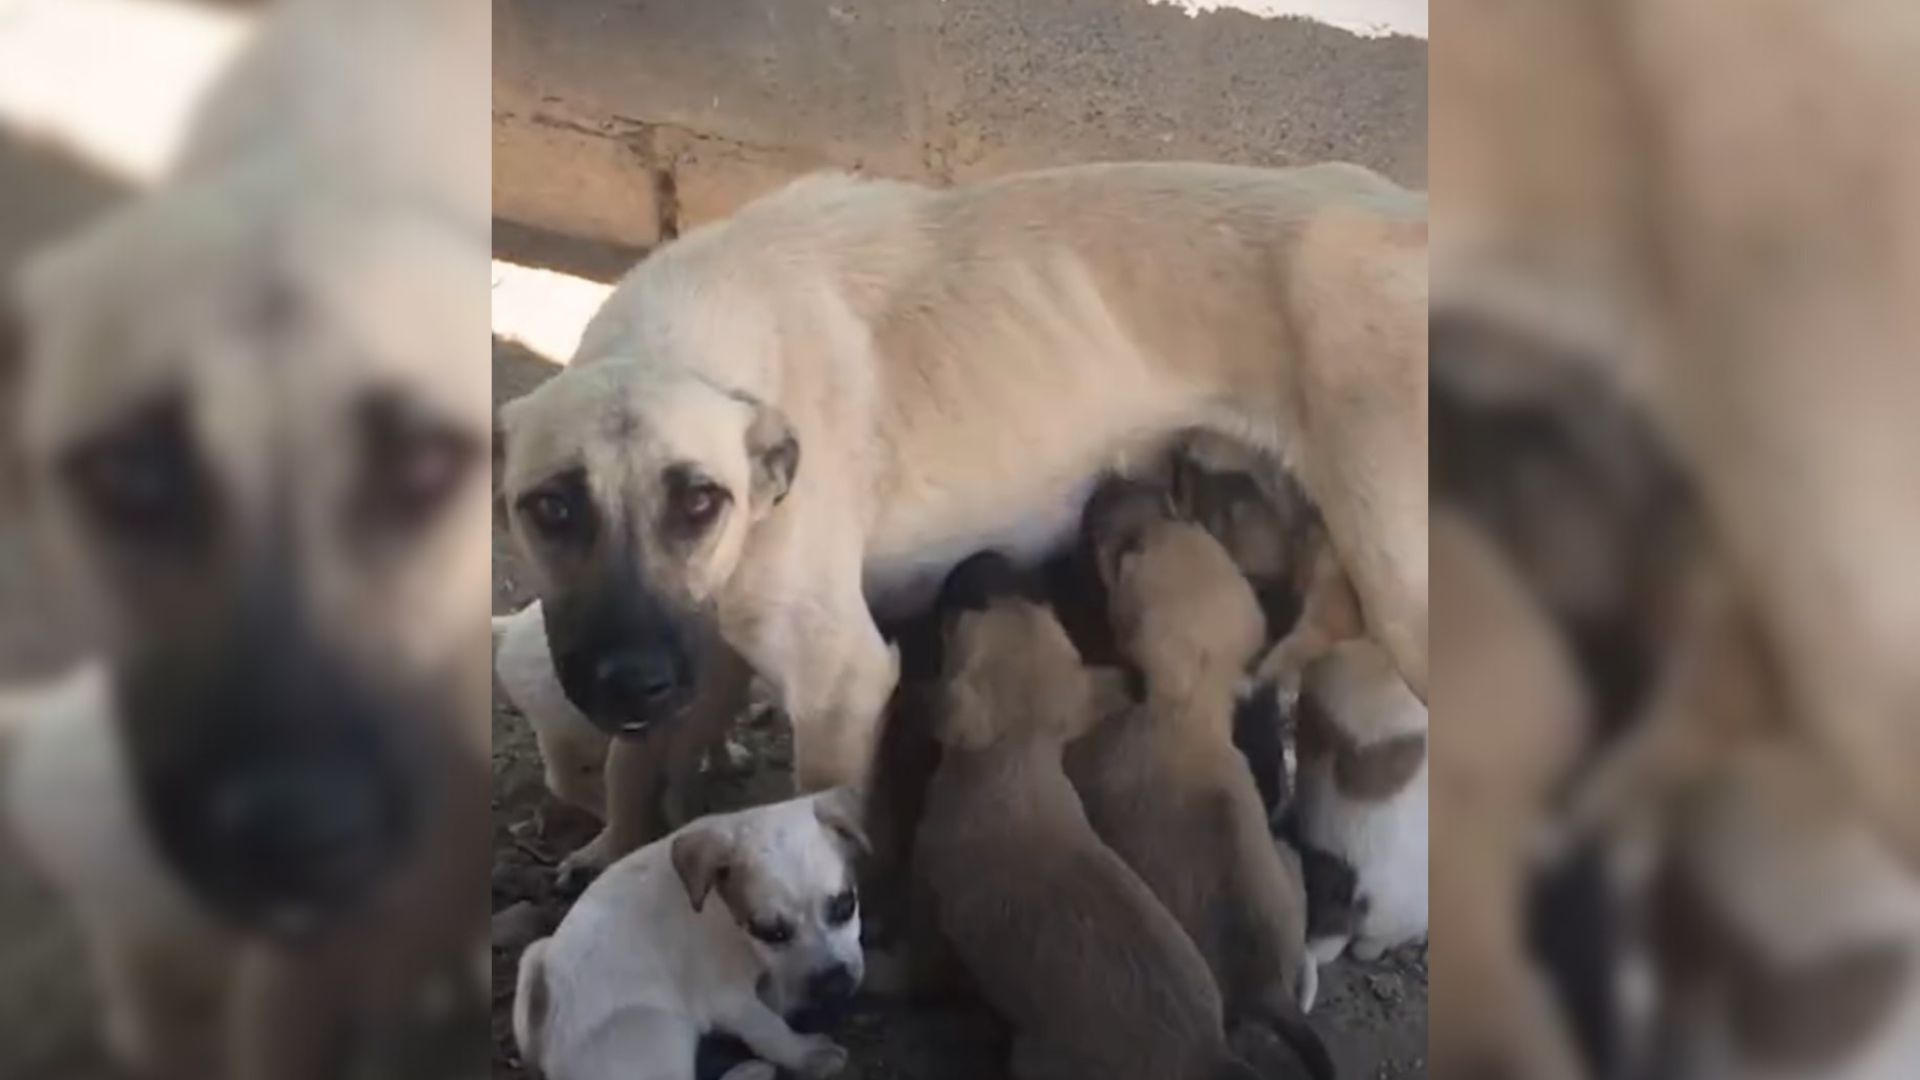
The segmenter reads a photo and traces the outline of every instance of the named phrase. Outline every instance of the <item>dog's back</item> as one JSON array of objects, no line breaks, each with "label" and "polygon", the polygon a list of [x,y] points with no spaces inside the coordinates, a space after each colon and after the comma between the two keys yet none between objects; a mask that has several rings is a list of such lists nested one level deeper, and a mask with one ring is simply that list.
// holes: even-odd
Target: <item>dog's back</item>
[{"label": "dog's back", "polygon": [[1090,680],[1051,614],[1023,601],[1001,600],[960,619],[952,636],[942,718],[943,757],[930,790],[915,850],[916,869],[935,900],[941,928],[989,1001],[1017,1028],[1013,1072],[1020,1077],[1063,1074],[1151,1080],[1250,1076],[1225,1047],[1219,998],[1202,958],[1151,892],[1094,833],[1061,766],[1061,746],[1093,720]]}]

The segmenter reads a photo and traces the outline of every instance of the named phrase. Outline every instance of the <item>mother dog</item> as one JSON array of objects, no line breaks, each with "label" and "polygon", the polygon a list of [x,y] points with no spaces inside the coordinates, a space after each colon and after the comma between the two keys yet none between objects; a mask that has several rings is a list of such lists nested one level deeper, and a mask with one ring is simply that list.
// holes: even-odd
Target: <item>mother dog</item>
[{"label": "mother dog", "polygon": [[630,274],[591,323],[570,369],[502,411],[496,449],[502,511],[534,570],[555,663],[569,698],[606,731],[633,733],[686,708],[720,639],[775,686],[796,727],[799,784],[809,790],[861,779],[898,668],[869,611],[906,611],[925,601],[951,564],[986,546],[1036,557],[1065,539],[1094,477],[1194,425],[1259,444],[1294,472],[1318,503],[1374,633],[1422,695],[1425,684],[1427,441],[1426,200],[1358,167],[1330,165],[1290,170],[1175,164],[1072,166],[947,192],[836,175],[805,179],[659,251]]}]

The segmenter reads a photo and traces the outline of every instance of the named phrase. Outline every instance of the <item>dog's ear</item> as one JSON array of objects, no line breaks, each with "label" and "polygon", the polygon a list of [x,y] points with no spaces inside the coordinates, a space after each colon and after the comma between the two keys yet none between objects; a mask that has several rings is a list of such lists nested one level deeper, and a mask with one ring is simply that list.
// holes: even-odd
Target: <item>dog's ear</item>
[{"label": "dog's ear", "polygon": [[747,431],[747,449],[752,465],[752,505],[763,510],[778,505],[790,491],[797,475],[800,459],[800,445],[790,423],[780,410],[770,405],[754,402],[755,415]]},{"label": "dog's ear", "polygon": [[865,829],[866,800],[862,790],[854,786],[842,786],[815,797],[814,807],[816,818],[834,837],[848,859],[872,854],[872,846]]},{"label": "dog's ear", "polygon": [[699,912],[711,892],[725,883],[734,853],[733,837],[711,824],[688,829],[675,838],[670,849],[672,863],[683,884],[694,911]]}]

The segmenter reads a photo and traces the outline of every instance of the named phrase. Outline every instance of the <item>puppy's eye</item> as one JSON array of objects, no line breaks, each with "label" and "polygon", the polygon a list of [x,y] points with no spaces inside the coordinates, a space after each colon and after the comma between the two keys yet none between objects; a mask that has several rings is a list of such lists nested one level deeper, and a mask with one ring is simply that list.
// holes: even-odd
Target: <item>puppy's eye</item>
[{"label": "puppy's eye", "polygon": [[793,926],[783,918],[766,922],[755,920],[749,923],[748,932],[759,941],[774,947],[780,947],[789,944],[793,938]]},{"label": "puppy's eye", "polygon": [[855,891],[850,888],[829,899],[826,909],[826,919],[831,926],[841,926],[849,922],[858,911],[858,899]]},{"label": "puppy's eye", "polygon": [[709,481],[693,481],[679,488],[675,493],[674,502],[675,513],[683,525],[700,531],[711,525],[718,517],[730,498],[728,491],[719,485]]}]

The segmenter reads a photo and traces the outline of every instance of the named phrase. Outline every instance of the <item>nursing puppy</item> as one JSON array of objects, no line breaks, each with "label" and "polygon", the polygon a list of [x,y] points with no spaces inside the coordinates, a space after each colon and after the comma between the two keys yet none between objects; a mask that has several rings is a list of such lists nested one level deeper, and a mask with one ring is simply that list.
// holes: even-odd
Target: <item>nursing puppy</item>
[{"label": "nursing puppy", "polygon": [[[604,832],[561,862],[560,884],[564,890],[604,866],[606,850],[631,850],[645,837],[663,835],[697,817],[700,795],[697,788],[699,766],[704,756],[721,743],[744,698],[741,688],[750,674],[736,662],[709,667],[709,679],[734,678],[738,684],[710,690],[723,700],[711,705],[697,700],[684,721],[628,736],[616,750],[615,739],[593,724],[569,700],[555,670],[539,600],[512,614],[494,618],[495,675],[503,692],[528,721],[540,750],[547,789],[556,797],[588,813],[605,824]],[[609,770],[616,770],[616,782],[608,784]],[[621,805],[610,805],[609,797],[619,797]]]},{"label": "nursing puppy", "polygon": [[1273,1025],[1314,1066],[1300,1075],[1332,1076],[1331,1061],[1301,1014],[1317,983],[1305,949],[1306,898],[1297,863],[1291,865],[1277,848],[1252,777],[1232,740],[1234,693],[1261,643],[1265,625],[1251,589],[1218,544],[1196,525],[1163,520],[1149,524],[1122,543],[1109,586],[1111,611],[1121,649],[1141,673],[1146,701],[1105,721],[1069,749],[1066,765],[1094,829],[1167,906],[1209,964],[1231,1020],[1257,1018]]},{"label": "nursing puppy", "polygon": [[787,1019],[805,1010],[837,1008],[854,996],[864,973],[853,859],[866,848],[857,793],[837,791],[702,819],[621,859],[586,890],[552,937],[531,944],[521,958],[513,1016],[514,1034],[525,1061],[547,1080],[693,1080],[698,1042],[708,1032],[735,1035],[763,1060],[734,1067],[727,1080],[771,1080],[775,1064],[812,1080],[836,1075],[846,1064],[847,1052],[823,1035],[797,1035]]},{"label": "nursing puppy", "polygon": [[105,666],[99,697],[58,739],[62,750],[22,767],[10,801],[36,865],[80,917],[124,1063],[163,1075],[295,1080],[343,1071],[361,1035],[398,1009],[445,962],[470,961],[485,932],[489,689],[485,658],[488,385],[476,335],[487,324],[485,181],[474,199],[472,164],[485,176],[484,112],[467,124],[447,103],[486,95],[486,14],[465,3],[292,0],[269,17],[256,46],[208,103],[179,168],[163,183],[31,261],[6,291],[18,307],[24,347],[1,395],[0,455],[88,646]]},{"label": "nursing puppy", "polygon": [[1285,458],[1321,510],[1369,621],[1417,687],[1424,685],[1426,347],[1425,200],[1356,167],[1330,166],[1274,171],[1194,164],[1085,166],[1019,175],[949,192],[834,175],[803,180],[652,254],[614,291],[565,371],[501,411],[497,481],[510,529],[532,564],[567,696],[604,727],[676,715],[698,684],[699,643],[718,633],[776,687],[797,731],[797,779],[806,789],[862,776],[897,672],[868,604],[885,616],[923,607],[949,566],[990,545],[1037,559],[1071,533],[1087,490],[1104,467],[1196,425],[1227,430]]},{"label": "nursing puppy", "polygon": [[[1303,841],[1352,865],[1356,875],[1356,903],[1361,911],[1351,944],[1355,958],[1372,962],[1388,949],[1425,937],[1428,923],[1428,826],[1427,710],[1402,682],[1381,649],[1355,640],[1338,646],[1308,669],[1299,703],[1299,823]],[[1315,955],[1325,962],[1337,956],[1349,943],[1339,937],[1315,942]]]},{"label": "nursing puppy", "polygon": [[947,633],[941,762],[931,785],[915,848],[916,871],[930,892],[940,928],[984,996],[1016,1029],[1011,1074],[1020,1080],[1102,1077],[1117,1080],[1176,1080],[1255,1076],[1226,1050],[1219,991],[1192,942],[1144,883],[1095,834],[1062,767],[1063,746],[1096,722],[1093,681],[1049,611],[1012,593],[1011,566],[997,556],[984,555],[961,564],[949,583],[949,594],[961,597]]},{"label": "nursing puppy", "polygon": [[1913,1074],[1920,1044],[1920,883],[1841,783],[1797,739],[1756,739],[1732,752],[1671,821],[1669,852],[1654,889],[1652,942],[1661,977],[1657,1069],[1666,1075],[1725,1077],[1729,1080],[1892,1080]]}]

